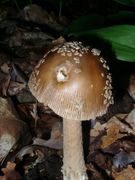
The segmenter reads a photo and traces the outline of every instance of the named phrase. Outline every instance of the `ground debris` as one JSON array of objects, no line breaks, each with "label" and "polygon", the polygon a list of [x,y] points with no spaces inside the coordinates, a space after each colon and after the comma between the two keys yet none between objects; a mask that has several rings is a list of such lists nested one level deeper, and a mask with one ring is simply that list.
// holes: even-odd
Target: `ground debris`
[{"label": "ground debris", "polygon": [[112,175],[115,180],[134,180],[135,176],[135,169],[131,166],[129,165],[128,167],[119,172],[113,172]]},{"label": "ground debris", "polygon": [[[66,41],[65,34],[68,29],[65,29],[71,20],[67,19],[72,15],[65,16],[51,9],[51,5],[49,8],[34,4],[27,4],[19,12],[12,8],[4,9],[0,7],[0,78],[0,164],[0,180],[18,180],[22,179],[29,180],[63,180],[61,169],[62,168],[63,148],[62,119],[53,112],[49,107],[37,102],[36,98],[31,93],[28,86],[28,81],[31,74],[38,62],[48,50],[57,48]],[[116,98],[114,89],[115,104],[109,107],[107,113],[102,116],[90,121],[87,123],[83,122],[83,144],[87,170],[90,180],[135,180],[135,108],[134,104],[135,98],[135,73],[130,75],[129,83],[129,87],[122,92],[123,96]],[[69,13],[73,10],[69,8]],[[72,39],[72,36],[67,38]]]}]

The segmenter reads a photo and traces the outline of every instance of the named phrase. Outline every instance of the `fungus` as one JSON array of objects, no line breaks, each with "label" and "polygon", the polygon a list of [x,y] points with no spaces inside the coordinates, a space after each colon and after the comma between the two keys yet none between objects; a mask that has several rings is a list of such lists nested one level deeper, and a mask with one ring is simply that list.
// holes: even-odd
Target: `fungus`
[{"label": "fungus", "polygon": [[41,60],[33,72],[31,76],[28,84],[32,94],[36,97],[38,101],[44,103],[44,105],[48,106],[57,114],[63,118],[63,149],[64,153],[63,162],[63,166],[62,171],[64,180],[86,180],[88,179],[83,155],[82,138],[81,121],[92,119],[94,119],[98,116],[100,116],[106,112],[109,105],[113,103],[111,82],[111,76],[107,69],[109,69],[104,59],[100,57],[100,51],[95,49],[90,49],[89,47],[85,47],[81,42],[75,42],[67,42],[60,46],[54,50],[49,51]]}]

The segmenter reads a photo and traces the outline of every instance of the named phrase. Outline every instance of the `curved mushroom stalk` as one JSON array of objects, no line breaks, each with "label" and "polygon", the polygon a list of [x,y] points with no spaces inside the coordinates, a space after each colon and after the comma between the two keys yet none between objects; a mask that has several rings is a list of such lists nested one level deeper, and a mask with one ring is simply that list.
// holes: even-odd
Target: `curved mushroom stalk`
[{"label": "curved mushroom stalk", "polygon": [[83,155],[82,137],[82,133],[81,122],[79,121],[63,119],[63,133],[64,137],[63,148],[64,153],[63,166],[63,179],[66,180],[87,180],[88,178],[86,173],[86,169],[84,160]]}]

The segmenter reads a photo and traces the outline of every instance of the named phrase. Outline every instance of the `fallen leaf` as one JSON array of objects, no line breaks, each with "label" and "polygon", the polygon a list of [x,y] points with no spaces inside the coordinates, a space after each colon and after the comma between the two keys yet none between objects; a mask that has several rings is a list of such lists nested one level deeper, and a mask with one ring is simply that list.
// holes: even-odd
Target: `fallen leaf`
[{"label": "fallen leaf", "polygon": [[135,107],[127,116],[125,119],[125,120],[133,129],[135,132]]},{"label": "fallen leaf", "polygon": [[8,94],[11,96],[13,96],[17,94],[23,89],[26,87],[26,84],[18,82],[12,81],[10,81],[8,89]]},{"label": "fallen leaf", "polygon": [[[6,157],[12,148],[16,145],[17,145],[17,143],[21,138],[21,143],[18,143],[19,147],[25,140],[25,143],[29,138],[29,133],[28,128],[25,122],[24,122],[20,120],[16,111],[10,98],[6,99],[2,98],[0,98],[0,162]],[[25,138],[28,134],[27,140]]]},{"label": "fallen leaf", "polygon": [[92,163],[91,162],[95,164],[101,169],[106,171],[110,170],[112,166],[111,158],[112,157],[108,155],[110,154],[106,154],[99,152],[101,151],[95,151],[95,152],[91,154],[89,153],[87,160],[88,163]]},{"label": "fallen leaf", "polygon": [[1,85],[2,89],[2,96],[7,96],[7,93],[10,82],[11,76],[8,74],[6,74],[2,81]]},{"label": "fallen leaf", "polygon": [[101,131],[104,130],[104,125],[100,124],[100,122],[97,122],[94,127],[94,128],[91,129],[90,134],[91,137],[95,137],[98,136]]},{"label": "fallen leaf", "polygon": [[48,24],[49,19],[49,15],[48,12],[41,7],[35,4],[30,4],[32,5],[25,6],[23,10],[20,14],[20,16],[26,20],[27,21],[29,21],[41,24]]},{"label": "fallen leaf", "polygon": [[24,72],[21,68],[19,68],[21,67],[16,64],[12,63],[11,76],[11,78],[14,82],[15,81],[26,84],[28,83],[28,78]]},{"label": "fallen leaf", "polygon": [[31,112],[30,110],[30,113],[33,118],[35,122],[35,129],[37,126],[37,122],[39,118],[38,116],[37,107],[37,103],[35,103],[34,105],[33,103],[33,108]]},{"label": "fallen leaf", "polygon": [[45,146],[31,145],[27,145],[29,146],[25,146],[21,149],[20,150],[15,156],[15,160],[16,159],[21,162],[24,162],[23,168],[24,168],[25,173],[28,173],[29,170],[34,168],[35,167],[40,163],[45,162],[47,157],[51,156],[49,155],[52,155],[56,154],[57,156],[57,151],[53,149],[47,148],[43,147]]},{"label": "fallen leaf", "polygon": [[10,68],[8,64],[7,63],[3,63],[0,68],[3,73],[9,74]]},{"label": "fallen leaf", "polygon": [[122,133],[121,132],[123,131],[121,126],[120,125],[115,123],[116,122],[110,121],[112,122],[107,123],[106,128],[106,133],[107,133],[106,135],[102,137],[102,141],[101,148],[105,148],[113,143],[117,140],[127,135]]},{"label": "fallen leaf", "polygon": [[117,154],[113,157],[113,163],[114,167],[118,168],[122,168],[127,166],[129,164],[135,161],[135,152],[132,152],[128,153],[123,151]]},{"label": "fallen leaf", "polygon": [[131,168],[133,167],[129,165],[128,167],[120,172],[115,172],[115,170],[112,174],[113,178],[116,180],[134,180],[135,178],[135,169],[133,168]]},{"label": "fallen leaf", "polygon": [[1,169],[4,174],[4,176],[0,177],[0,180],[21,180],[21,176],[20,175],[15,169],[16,164],[13,162],[8,162],[6,167]]},{"label": "fallen leaf", "polygon": [[34,138],[33,143],[35,145],[45,146],[51,148],[59,150],[63,148],[63,143],[62,128],[62,124],[61,122],[58,122],[54,123],[54,124],[52,128],[51,134],[51,138],[49,140],[45,140],[40,138]]},{"label": "fallen leaf", "polygon": [[16,164],[13,162],[8,162],[6,168],[2,168],[3,173],[5,174],[12,170],[16,170],[15,169]]},{"label": "fallen leaf", "polygon": [[96,169],[92,164],[86,164],[87,171],[89,172],[90,176],[90,180],[95,180],[99,179],[100,180],[104,180],[104,178],[101,172]]}]

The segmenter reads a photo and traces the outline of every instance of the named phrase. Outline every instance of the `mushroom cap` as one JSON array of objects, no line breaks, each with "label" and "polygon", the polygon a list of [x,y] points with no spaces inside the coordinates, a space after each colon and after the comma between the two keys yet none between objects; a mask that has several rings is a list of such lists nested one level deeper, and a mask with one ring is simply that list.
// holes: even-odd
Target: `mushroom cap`
[{"label": "mushroom cap", "polygon": [[106,62],[100,55],[100,51],[96,49],[91,49],[88,47],[83,46],[82,42],[78,42],[67,42],[60,46],[49,51],[40,61],[31,75],[28,85],[32,93],[37,99],[40,102],[44,103],[44,105],[49,106],[55,113],[64,118],[68,119],[81,120],[85,120],[94,119],[98,116],[102,115],[106,112],[109,105],[113,103],[112,91],[111,82],[111,76],[109,72],[108,73],[109,68],[106,63]]}]

